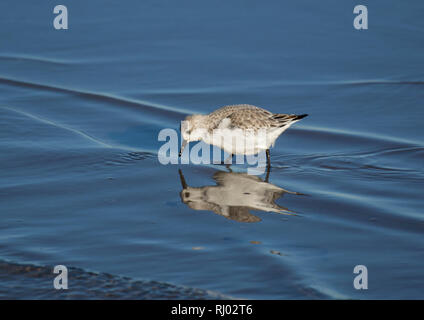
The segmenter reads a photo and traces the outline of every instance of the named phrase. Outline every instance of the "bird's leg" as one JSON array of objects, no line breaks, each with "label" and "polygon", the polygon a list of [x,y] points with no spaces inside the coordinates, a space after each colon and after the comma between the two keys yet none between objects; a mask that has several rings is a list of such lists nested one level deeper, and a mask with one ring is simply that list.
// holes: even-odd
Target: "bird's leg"
[{"label": "bird's leg", "polygon": [[182,145],[180,149],[179,154],[178,156],[181,157],[182,153],[188,142],[185,140],[183,140]]},{"label": "bird's leg", "polygon": [[267,163],[267,165],[271,166],[270,165],[270,152],[268,148],[266,151]]},{"label": "bird's leg", "polygon": [[230,166],[232,165],[229,164],[224,165],[226,166],[226,168],[230,174],[232,171],[232,170]]},{"label": "bird's leg", "polygon": [[187,184],[183,174],[180,168],[178,171],[180,178],[180,179],[183,189],[186,189],[187,188]]},{"label": "bird's leg", "polygon": [[231,154],[231,155],[227,157],[228,158],[224,160],[224,163],[229,172],[233,172],[232,171],[230,167],[232,163],[232,159],[234,155],[235,154]]},{"label": "bird's leg", "polygon": [[234,156],[234,154],[229,155],[224,161],[224,164],[228,164],[226,165],[232,164],[232,159]]},{"label": "bird's leg", "polygon": [[268,182],[269,178],[271,164],[270,163],[270,153],[269,149],[266,150],[267,164],[267,172],[265,180],[265,182]]}]

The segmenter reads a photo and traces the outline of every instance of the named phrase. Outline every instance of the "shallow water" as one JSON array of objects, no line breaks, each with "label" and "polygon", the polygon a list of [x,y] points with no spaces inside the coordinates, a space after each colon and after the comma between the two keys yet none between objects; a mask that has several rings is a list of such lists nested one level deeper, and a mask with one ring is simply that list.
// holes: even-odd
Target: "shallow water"
[{"label": "shallow water", "polygon": [[[122,291],[119,280],[113,298],[207,297],[219,295],[238,298],[274,299],[311,298],[423,298],[424,243],[423,239],[424,135],[423,1],[369,1],[369,30],[359,32],[352,27],[354,2],[271,2],[237,1],[229,3],[160,1],[150,5],[136,1],[118,2],[93,0],[69,2],[69,30],[59,32],[52,27],[54,1],[0,2],[0,196],[0,260],[2,271],[0,297],[58,298],[60,293],[50,287],[54,275],[45,274],[56,264],[68,265],[85,282],[69,283],[69,297],[103,297],[101,281],[107,282],[104,273],[152,289],[150,296],[136,288]],[[208,113],[222,104],[252,103],[280,113],[306,113],[310,114],[281,136],[271,151],[272,166],[269,178],[245,176],[245,166],[232,166],[232,172],[219,165],[160,165],[157,159],[159,130],[177,127],[187,113]],[[369,290],[355,290],[352,284],[356,264],[368,267]],[[173,290],[172,295],[148,285],[153,281]],[[92,292],[80,293],[85,284],[94,283]],[[42,270],[43,277],[33,277],[33,270]],[[90,282],[90,271],[97,275],[95,282]],[[273,212],[283,208],[290,215]]]}]

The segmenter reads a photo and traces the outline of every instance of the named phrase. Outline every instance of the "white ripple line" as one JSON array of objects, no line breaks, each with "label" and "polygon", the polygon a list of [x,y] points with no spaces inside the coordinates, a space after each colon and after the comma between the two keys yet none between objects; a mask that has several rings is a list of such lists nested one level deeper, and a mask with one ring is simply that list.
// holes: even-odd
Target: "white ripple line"
[{"label": "white ripple line", "polygon": [[114,148],[114,146],[108,144],[99,140],[98,140],[83,132],[68,126],[61,124],[55,122],[32,114],[21,110],[17,110],[17,109],[4,106],[1,106],[1,108],[9,110],[13,112],[21,114],[38,121],[44,123],[60,128],[66,130],[70,131],[79,135],[95,143],[107,148]]}]

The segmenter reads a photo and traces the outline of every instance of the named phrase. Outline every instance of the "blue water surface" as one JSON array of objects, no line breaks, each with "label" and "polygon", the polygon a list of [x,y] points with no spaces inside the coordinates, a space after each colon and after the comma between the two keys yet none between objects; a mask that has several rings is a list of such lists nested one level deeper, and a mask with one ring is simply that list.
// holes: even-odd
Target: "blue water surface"
[{"label": "blue water surface", "polygon": [[[29,264],[49,268],[59,264],[91,271],[206,290],[237,298],[270,299],[350,298],[359,299],[424,299],[424,214],[423,209],[424,171],[424,18],[424,1],[416,0],[405,2],[392,0],[356,1],[157,1],[54,1],[4,0],[0,4],[0,260],[13,266]],[[258,105],[276,113],[310,114],[282,135],[271,152],[272,166],[268,181],[264,174],[254,179],[244,174],[246,167],[232,166],[232,172],[219,165],[161,165],[158,160],[158,132],[165,128],[176,128],[188,113],[209,113],[221,106],[242,103]],[[60,3],[68,7],[69,30],[55,30],[53,8]],[[353,8],[360,3],[368,6],[368,30],[355,30]],[[368,267],[368,290],[356,290],[353,285],[355,265]],[[30,293],[39,283],[31,280],[22,268],[21,275],[28,292],[23,298],[57,298],[56,289],[41,297]],[[243,197],[249,187],[264,197],[251,207],[252,197]],[[269,209],[274,204],[298,215],[282,215]],[[12,288],[0,297],[17,297]],[[218,192],[221,200],[213,202],[211,192]],[[227,206],[241,197],[243,203]]]}]

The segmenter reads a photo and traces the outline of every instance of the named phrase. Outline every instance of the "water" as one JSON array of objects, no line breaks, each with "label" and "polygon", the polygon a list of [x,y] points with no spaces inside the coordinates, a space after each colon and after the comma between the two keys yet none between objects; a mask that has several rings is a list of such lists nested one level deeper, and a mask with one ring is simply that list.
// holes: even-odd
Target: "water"
[{"label": "water", "polygon": [[[70,267],[69,297],[108,297],[107,275],[115,279],[111,295],[116,298],[225,297],[265,299],[322,298],[424,298],[423,283],[424,258],[423,169],[424,30],[423,1],[365,1],[369,11],[369,30],[359,32],[352,27],[354,1],[282,2],[233,1],[229,3],[157,1],[151,4],[135,1],[118,2],[93,0],[68,2],[69,30],[56,31],[52,26],[55,1],[2,1],[0,7],[0,259],[2,271],[0,297],[59,298],[64,296],[53,289],[53,265],[63,264]],[[306,113],[310,115],[281,136],[271,151],[272,167],[267,183],[265,174],[251,181],[243,173],[244,167],[234,167],[231,174],[222,165],[160,165],[157,158],[159,130],[177,127],[186,114],[211,112],[219,106],[238,103],[255,104],[279,113]],[[368,267],[369,290],[353,289],[354,266],[363,265]],[[224,204],[214,196],[192,198],[206,189],[228,197]],[[289,216],[271,211],[276,206],[298,214]],[[243,188],[257,196],[248,198]],[[191,190],[190,202],[183,191]]]}]

